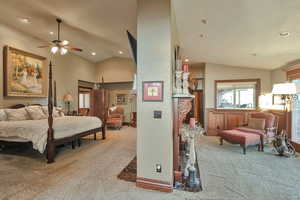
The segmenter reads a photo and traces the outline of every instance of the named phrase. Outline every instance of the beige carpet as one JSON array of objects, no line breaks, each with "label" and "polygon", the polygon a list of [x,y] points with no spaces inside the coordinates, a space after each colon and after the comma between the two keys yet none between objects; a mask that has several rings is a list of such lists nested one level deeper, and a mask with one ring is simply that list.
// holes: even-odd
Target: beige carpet
[{"label": "beige carpet", "polygon": [[135,184],[120,180],[116,177],[121,171],[136,155],[136,129],[125,127],[120,131],[109,130],[107,135],[107,139],[94,141],[92,137],[83,141],[82,147],[73,150],[69,147],[63,149],[56,159],[56,163],[49,165],[45,164],[43,157],[36,153],[26,152],[21,155],[11,155],[0,153],[0,200],[7,200],[91,200],[180,200],[241,199],[276,199],[299,200],[300,166],[300,158],[288,159],[276,157],[269,152],[262,153],[255,150],[249,150],[246,156],[242,155],[240,148],[226,144],[222,148],[218,144],[216,138],[210,137],[201,137],[198,149],[198,159],[205,191],[196,194],[178,191],[168,194],[136,188]]},{"label": "beige carpet", "polygon": [[300,157],[293,158],[277,157],[271,146],[267,146],[264,152],[258,152],[256,147],[248,147],[246,156],[242,154],[242,149],[237,145],[232,145],[225,142],[223,146],[220,146],[217,137],[200,136],[198,143],[197,154],[204,191],[200,196],[205,198],[203,199],[223,199],[234,200],[238,199],[261,200],[300,200]]}]

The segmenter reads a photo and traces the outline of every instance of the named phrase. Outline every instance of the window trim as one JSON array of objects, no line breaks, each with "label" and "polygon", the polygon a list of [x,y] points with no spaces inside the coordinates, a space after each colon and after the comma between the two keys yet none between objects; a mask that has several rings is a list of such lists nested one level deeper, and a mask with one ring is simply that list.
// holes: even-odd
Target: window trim
[{"label": "window trim", "polygon": [[[259,106],[259,97],[261,93],[261,80],[259,79],[234,79],[230,80],[215,80],[215,84],[214,101],[214,108],[217,110],[257,110]],[[220,83],[231,83],[233,82],[256,82],[256,86],[255,103],[255,108],[249,109],[232,109],[218,108],[217,105],[217,84]]]},{"label": "window trim", "polygon": [[[77,111],[79,111],[80,107],[79,103],[80,104],[79,100],[80,101],[79,99],[80,97],[80,93],[85,93],[85,92],[89,93],[94,89],[91,87],[87,87],[78,85],[78,90],[77,99],[78,103],[77,107]],[[81,89],[85,90],[87,91],[81,91]]]}]

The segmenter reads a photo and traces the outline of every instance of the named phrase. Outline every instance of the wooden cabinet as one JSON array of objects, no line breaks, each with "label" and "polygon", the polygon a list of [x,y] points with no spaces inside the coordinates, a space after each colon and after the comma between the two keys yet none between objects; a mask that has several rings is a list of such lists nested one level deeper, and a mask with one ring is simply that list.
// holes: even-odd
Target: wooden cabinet
[{"label": "wooden cabinet", "polygon": [[244,125],[246,122],[246,115],[249,113],[241,112],[236,112],[232,113],[228,112],[230,113],[226,113],[226,129],[231,129]]},{"label": "wooden cabinet", "polygon": [[[260,110],[225,110],[211,109],[207,109],[207,127],[206,125],[207,134],[212,136],[217,135],[218,131],[221,130],[228,130],[236,128],[244,125],[248,123],[249,114],[253,112],[260,112]],[[284,111],[276,110],[267,110],[264,112],[269,112],[279,117],[278,127],[278,131],[281,131],[282,129],[286,129],[286,124],[285,115]]]},{"label": "wooden cabinet", "polygon": [[208,119],[207,134],[210,135],[215,135],[217,134],[217,130],[223,130],[225,127],[225,114],[223,113],[213,112],[209,112],[208,115]]},{"label": "wooden cabinet", "polygon": [[257,112],[257,110],[223,110],[211,109],[207,109],[207,135],[217,135],[218,131],[221,130],[229,130],[243,125],[247,123],[247,121],[249,113],[253,112]]},{"label": "wooden cabinet", "polygon": [[95,116],[99,117],[105,124],[107,118],[109,105],[109,91],[105,89],[99,89],[97,90],[92,90],[90,94],[91,94],[90,99],[90,116]]}]

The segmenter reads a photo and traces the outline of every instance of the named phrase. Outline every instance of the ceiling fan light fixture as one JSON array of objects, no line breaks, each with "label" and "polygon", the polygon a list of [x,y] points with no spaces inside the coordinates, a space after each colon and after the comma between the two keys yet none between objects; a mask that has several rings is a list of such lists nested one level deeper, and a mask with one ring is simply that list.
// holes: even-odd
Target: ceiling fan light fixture
[{"label": "ceiling fan light fixture", "polygon": [[51,51],[54,55],[58,50],[59,48],[56,46],[55,46],[51,48]]},{"label": "ceiling fan light fixture", "polygon": [[60,47],[60,51],[61,55],[65,55],[68,51],[66,48],[62,47],[61,49]]},{"label": "ceiling fan light fixture", "polygon": [[64,46],[69,44],[69,41],[65,40],[63,40],[62,42],[62,46],[63,44]]},{"label": "ceiling fan light fixture", "polygon": [[31,21],[27,18],[22,18],[18,19],[21,20],[19,21],[25,24],[29,24],[30,22]]}]

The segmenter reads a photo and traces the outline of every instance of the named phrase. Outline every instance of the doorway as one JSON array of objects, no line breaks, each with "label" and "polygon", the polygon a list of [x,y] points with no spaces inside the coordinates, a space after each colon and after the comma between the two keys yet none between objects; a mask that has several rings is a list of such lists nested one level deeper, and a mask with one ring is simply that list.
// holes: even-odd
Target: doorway
[{"label": "doorway", "polygon": [[92,88],[88,87],[79,86],[78,89],[78,114],[81,116],[87,116],[89,115],[90,105],[90,94],[92,90]]}]

